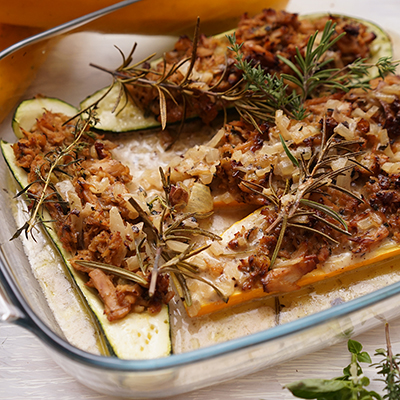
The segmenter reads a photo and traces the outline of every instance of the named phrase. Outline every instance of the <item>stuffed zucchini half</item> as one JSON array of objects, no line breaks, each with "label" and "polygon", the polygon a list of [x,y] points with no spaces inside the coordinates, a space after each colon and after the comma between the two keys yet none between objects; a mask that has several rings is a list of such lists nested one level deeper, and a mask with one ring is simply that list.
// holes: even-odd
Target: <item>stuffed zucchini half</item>
[{"label": "stuffed zucchini half", "polygon": [[[137,306],[136,312],[129,312],[122,318],[112,319],[104,310],[104,298],[100,297],[95,285],[89,283],[88,276],[72,266],[71,260],[76,254],[74,250],[65,246],[66,243],[61,232],[54,219],[54,214],[49,213],[48,209],[45,208],[38,213],[43,227],[64,261],[73,280],[76,284],[76,288],[80,291],[99,324],[111,354],[124,359],[148,359],[166,356],[171,353],[171,344],[168,306],[164,304],[160,305],[157,310],[152,312],[146,307]],[[74,107],[55,99],[39,98],[23,102],[18,108],[13,121],[13,127],[15,134],[24,140],[34,134],[27,134],[47,110],[54,115],[62,115],[57,113],[63,113],[63,115],[74,116],[77,111]],[[4,158],[13,176],[22,189],[28,193],[28,189],[33,186],[28,181],[28,167],[24,168],[17,162],[13,145],[2,141],[1,148]],[[50,178],[52,182],[51,187],[62,178],[69,176],[59,170],[54,172]],[[60,203],[69,206],[69,211],[77,216],[79,212],[74,204],[70,193],[71,203]],[[102,296],[107,296],[108,292],[113,290],[111,285],[102,292]],[[58,151],[53,148],[47,154],[47,158]],[[42,165],[42,173],[47,174],[46,166]],[[49,130],[54,129],[54,124],[50,124]],[[106,285],[108,281],[103,279],[102,285]],[[120,284],[126,286],[126,282],[121,280]],[[81,225],[87,221],[80,221]],[[21,128],[26,133],[22,134]],[[84,147],[88,144],[80,144]],[[136,294],[131,292],[130,296]],[[44,137],[43,133],[39,134]]]},{"label": "stuffed zucchini half", "polygon": [[[246,243],[250,250],[246,254],[246,250],[236,251],[232,249],[232,244],[237,238],[239,232],[254,232],[255,228],[264,230],[266,222],[262,214],[263,209],[259,209],[233,225],[222,234],[222,241],[217,243],[207,251],[198,256],[193,262],[200,264],[213,264],[215,268],[223,264],[223,273],[216,282],[220,288],[230,299],[226,302],[222,301],[206,286],[198,282],[193,282],[191,288],[193,295],[193,305],[187,308],[188,314],[192,317],[197,317],[209,314],[254,300],[286,294],[307,287],[323,282],[328,282],[333,278],[352,272],[358,271],[359,273],[369,267],[379,270],[390,265],[393,270],[399,270],[399,263],[400,247],[398,242],[392,239],[386,240],[378,247],[366,254],[361,255],[353,254],[351,250],[342,252],[333,256],[325,262],[312,267],[308,271],[304,256],[285,259],[280,257],[278,262],[267,272],[262,270],[262,264],[257,260],[258,256],[252,252],[256,248],[261,235],[253,236],[253,240]],[[264,285],[251,284],[244,288],[235,282],[243,282],[242,272],[237,267],[253,261],[252,271],[246,275],[247,280],[252,273],[263,276]],[[356,272],[354,276],[354,281],[358,280]]]},{"label": "stuffed zucchini half", "polygon": [[[165,54],[164,58],[150,62],[146,60],[128,66],[131,55],[124,60],[124,64],[114,71],[109,71],[115,80],[111,88],[104,88],[86,98],[80,105],[82,110],[95,105],[99,120],[95,128],[101,131],[120,132],[134,131],[162,126],[194,117],[199,117],[206,123],[212,121],[222,109],[236,109],[240,115],[248,119],[259,119],[262,113],[252,113],[251,110],[260,99],[258,94],[249,102],[249,93],[243,97],[245,86],[241,81],[245,73],[242,67],[237,68],[237,60],[239,56],[252,66],[261,67],[264,73],[273,76],[288,75],[297,76],[308,75],[293,49],[297,48],[304,58],[308,41],[317,30],[321,34],[315,37],[316,46],[329,21],[336,24],[332,37],[332,45],[326,55],[312,61],[332,70],[341,70],[348,64],[356,63],[362,59],[364,64],[375,64],[383,57],[392,57],[392,47],[390,38],[381,28],[371,22],[346,16],[319,14],[301,16],[266,9],[263,13],[251,18],[242,18],[237,29],[210,37],[199,35],[195,45],[187,37],[179,39],[173,50]],[[367,81],[380,75],[377,67],[371,67],[362,77],[356,76],[357,80]],[[241,47],[236,54],[228,38],[235,33],[235,42]],[[285,76],[285,81],[293,90],[293,80]],[[251,77],[244,77],[248,85],[255,87]],[[263,109],[264,116],[270,111],[268,103],[267,108]],[[337,43],[333,43],[339,34],[343,36]]]}]

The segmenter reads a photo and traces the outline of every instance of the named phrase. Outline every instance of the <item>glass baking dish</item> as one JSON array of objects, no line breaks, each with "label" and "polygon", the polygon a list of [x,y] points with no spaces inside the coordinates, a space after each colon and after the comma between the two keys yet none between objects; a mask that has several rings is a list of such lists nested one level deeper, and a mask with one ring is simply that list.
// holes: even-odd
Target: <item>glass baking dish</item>
[{"label": "glass baking dish", "polygon": [[[356,335],[400,315],[400,273],[398,282],[325,310],[264,331],[193,351],[153,360],[125,360],[91,354],[68,343],[48,304],[36,279],[19,240],[9,241],[17,227],[10,210],[8,193],[10,176],[2,159],[0,166],[0,177],[2,184],[0,203],[0,213],[3,223],[0,232],[0,320],[11,321],[31,331],[38,336],[56,362],[67,372],[83,384],[101,393],[132,398],[159,398],[186,392],[251,373],[339,342],[351,335]],[[31,84],[24,92],[23,98],[29,98],[38,93],[59,98],[76,105],[87,95],[109,83],[106,77],[89,67],[89,63],[114,66],[120,61],[118,52],[113,48],[114,43],[127,52],[134,41],[140,43],[138,58],[154,51],[159,52],[173,44],[175,37],[147,37],[127,35],[93,33],[81,30],[80,32],[57,38],[34,48],[26,48],[26,60],[31,50],[35,55],[38,51],[46,57],[34,58],[36,73]],[[327,11],[355,15],[372,20],[394,32],[398,29],[394,16],[400,13],[400,4],[388,1],[372,2],[356,2],[334,1],[319,1],[317,11],[312,1],[290,1],[288,11],[295,12]],[[12,113],[9,113],[0,127],[1,138],[10,141],[14,140],[11,128]],[[387,262],[395,269],[400,269],[400,262],[394,259]]]}]

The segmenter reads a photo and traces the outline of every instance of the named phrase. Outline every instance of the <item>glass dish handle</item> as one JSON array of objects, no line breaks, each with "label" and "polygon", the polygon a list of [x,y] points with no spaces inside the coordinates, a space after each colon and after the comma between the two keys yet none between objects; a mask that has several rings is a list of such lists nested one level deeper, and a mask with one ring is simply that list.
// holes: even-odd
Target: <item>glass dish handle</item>
[{"label": "glass dish handle", "polygon": [[7,295],[4,287],[0,279],[0,323],[3,322],[12,322],[22,318],[23,314],[17,307],[12,304]]},{"label": "glass dish handle", "polygon": [[0,282],[0,322],[11,322],[21,318],[22,314],[20,310],[10,303]]}]

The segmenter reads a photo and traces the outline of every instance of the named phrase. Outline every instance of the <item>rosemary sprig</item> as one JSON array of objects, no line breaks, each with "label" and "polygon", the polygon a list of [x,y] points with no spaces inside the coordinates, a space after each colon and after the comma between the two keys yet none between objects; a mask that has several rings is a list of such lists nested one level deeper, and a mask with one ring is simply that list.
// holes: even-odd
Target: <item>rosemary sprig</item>
[{"label": "rosemary sprig", "polygon": [[[149,297],[155,296],[156,286],[158,276],[162,274],[170,274],[179,295],[183,296],[187,305],[191,305],[191,295],[186,283],[187,278],[195,279],[210,285],[223,300],[227,301],[226,296],[210,281],[199,275],[200,271],[198,267],[187,261],[207,249],[209,245],[201,246],[196,248],[192,237],[197,235],[209,238],[213,240],[221,240],[220,237],[206,230],[199,228],[193,228],[185,227],[184,223],[189,219],[198,216],[198,213],[185,213],[177,212],[171,204],[170,195],[171,191],[170,172],[165,173],[160,167],[160,174],[164,192],[164,196],[158,196],[150,203],[153,211],[159,213],[161,217],[158,227],[154,224],[149,212],[144,210],[140,204],[132,197],[128,201],[135,208],[144,224],[144,230],[146,234],[146,240],[153,254],[152,255],[153,262],[151,266],[151,274],[149,288]],[[177,252],[172,250],[167,246],[170,240],[181,242],[185,248],[182,252]],[[142,265],[142,259],[139,248],[145,244],[143,240],[137,249],[136,254],[138,258],[139,265]]]},{"label": "rosemary sprig", "polygon": [[[379,76],[383,78],[387,75],[395,73],[398,62],[392,62],[390,57],[381,57],[376,64],[368,63],[366,59],[358,59],[342,68],[328,68],[333,59],[327,57],[328,51],[344,36],[345,32],[335,37],[335,25],[329,19],[324,28],[319,44],[315,45],[319,33],[317,30],[308,40],[304,56],[298,47],[296,48],[295,63],[278,53],[277,58],[291,69],[292,74],[272,75],[264,72],[260,65],[256,65],[244,59],[241,49],[243,44],[237,44],[235,34],[228,36],[231,45],[230,50],[235,53],[236,65],[243,73],[243,78],[247,83],[247,89],[252,91],[252,96],[257,97],[259,102],[265,102],[271,113],[268,117],[273,117],[276,110],[281,109],[289,116],[298,120],[304,119],[308,114],[304,106],[305,100],[316,95],[322,88],[334,91],[341,90],[346,92],[352,88],[369,88],[369,71],[373,66],[378,69]],[[293,89],[289,89],[287,82],[291,82],[301,91],[301,95]]]},{"label": "rosemary sprig", "polygon": [[[113,79],[110,89],[115,85],[120,85],[120,95],[114,108],[124,99],[125,105],[129,101],[134,101],[128,89],[129,86],[141,88],[156,89],[158,96],[161,125],[164,130],[168,121],[168,99],[182,108],[182,124],[187,115],[187,109],[193,100],[200,97],[207,97],[211,103],[224,110],[226,118],[226,107],[235,108],[239,115],[257,128],[260,121],[273,120],[276,110],[282,110],[290,117],[301,121],[309,114],[304,105],[306,99],[316,95],[323,89],[348,91],[352,87],[368,88],[368,73],[372,67],[376,67],[381,78],[394,71],[398,63],[393,63],[389,57],[383,57],[375,64],[367,63],[367,59],[359,59],[341,69],[330,67],[331,59],[326,56],[332,48],[345,34],[335,35],[335,25],[329,20],[326,24],[319,43],[317,45],[318,31],[311,35],[303,55],[298,47],[293,61],[280,55],[276,55],[280,61],[291,69],[292,74],[270,74],[265,72],[261,66],[245,59],[241,51],[242,44],[237,44],[235,34],[226,36],[230,44],[227,49],[232,52],[236,60],[235,66],[242,72],[242,79],[227,90],[219,90],[225,75],[225,71],[213,86],[203,85],[193,77],[199,36],[199,19],[196,25],[191,56],[169,66],[164,57],[162,71],[153,68],[147,69],[142,67],[143,63],[150,61],[154,57],[154,53],[139,62],[133,63],[133,55],[137,45],[133,46],[131,51],[127,57],[117,48],[122,57],[122,64],[114,70],[93,64],[90,65],[111,75]],[[187,71],[179,81],[176,72],[188,63]],[[95,102],[94,108],[103,100],[104,96]],[[150,73],[157,77],[150,80]],[[295,87],[289,87],[288,83]]]},{"label": "rosemary sprig", "polygon": [[[266,112],[269,119],[273,118],[276,110],[282,109],[288,115],[297,119],[302,119],[306,116],[306,111],[300,102],[300,96],[294,91],[289,91],[288,86],[281,77],[276,74],[271,75],[263,70],[260,65],[254,66],[252,62],[245,60],[241,50],[243,43],[237,45],[235,33],[227,36],[231,46],[228,48],[235,54],[236,62],[235,66],[243,72],[243,79],[246,83],[246,91],[250,91],[250,97],[256,99],[256,105],[259,111]],[[247,110],[246,114],[240,109],[241,103],[237,107],[240,114],[248,119],[252,116],[253,110]],[[260,117],[260,115],[255,116]]]},{"label": "rosemary sprig", "polygon": [[116,266],[99,262],[93,261],[77,260],[74,262],[85,267],[93,268],[97,268],[107,272],[125,279],[133,281],[145,287],[148,287],[148,281],[143,277],[133,272],[120,267],[116,267]]},{"label": "rosemary sprig", "polygon": [[315,44],[318,34],[317,30],[310,38],[306,47],[305,55],[303,56],[297,47],[296,50],[295,60],[297,65],[281,55],[276,56],[293,71],[293,75],[285,74],[280,75],[283,79],[296,85],[302,91],[301,102],[304,102],[308,98],[317,95],[321,89],[334,91],[339,90],[346,92],[355,87],[366,89],[370,87],[369,82],[369,71],[372,67],[376,67],[381,78],[394,73],[398,62],[392,62],[391,57],[383,57],[378,60],[376,64],[368,63],[366,59],[358,59],[342,68],[329,68],[329,65],[333,60],[327,57],[327,52],[345,35],[345,31],[335,37],[335,30],[336,24],[329,19],[324,28],[320,42],[316,47]]},{"label": "rosemary sprig", "polygon": [[[243,181],[244,185],[253,192],[264,197],[276,206],[277,212],[275,220],[269,225],[264,234],[271,234],[275,229],[279,230],[276,244],[270,259],[270,270],[274,266],[283,241],[286,230],[289,227],[304,229],[320,236],[333,243],[339,243],[331,235],[309,225],[310,217],[339,233],[349,236],[348,225],[339,213],[327,206],[307,198],[314,193],[321,193],[321,189],[329,188],[340,191],[362,202],[363,200],[335,183],[337,177],[358,165],[355,157],[363,153],[351,151],[349,147],[359,142],[338,139],[335,134],[326,140],[325,123],[323,123],[321,134],[322,140],[320,151],[312,156],[307,164],[302,157],[298,158],[291,152],[281,134],[280,138],[284,151],[293,164],[299,171],[300,175],[298,185],[292,190],[288,189],[288,183],[285,190],[278,195],[273,186],[273,170],[269,176],[269,187],[272,195],[263,194],[264,187],[254,183]],[[330,163],[338,157],[346,158],[350,164],[336,170],[332,170]],[[307,222],[298,222],[300,216],[307,216]],[[339,148],[342,154],[336,154]]]}]

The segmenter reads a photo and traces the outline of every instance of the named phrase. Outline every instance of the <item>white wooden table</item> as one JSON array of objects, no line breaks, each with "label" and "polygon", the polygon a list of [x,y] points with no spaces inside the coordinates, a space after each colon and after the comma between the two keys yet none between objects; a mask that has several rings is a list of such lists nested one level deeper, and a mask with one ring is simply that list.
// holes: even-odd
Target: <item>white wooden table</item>
[{"label": "white wooden table", "polygon": [[[21,328],[8,324],[0,324],[0,400],[116,400],[116,397],[111,397],[97,393],[85,387],[66,374],[47,354],[42,345],[32,334]],[[322,378],[329,378],[342,375],[342,370],[350,361],[347,346],[345,342],[318,352],[296,359],[274,368],[264,370],[252,375],[186,394],[175,396],[173,400],[260,400],[281,400],[294,399],[290,392],[282,388],[283,385],[296,380],[315,377]],[[364,347],[372,356],[377,348],[385,347],[384,330],[383,325],[357,337]],[[400,352],[400,318],[390,322],[392,345],[395,352]],[[376,378],[375,369],[365,365],[364,372],[371,380]],[[372,381],[371,387],[380,392],[382,386],[381,382]],[[378,357],[373,357],[373,361],[378,361]]]}]

